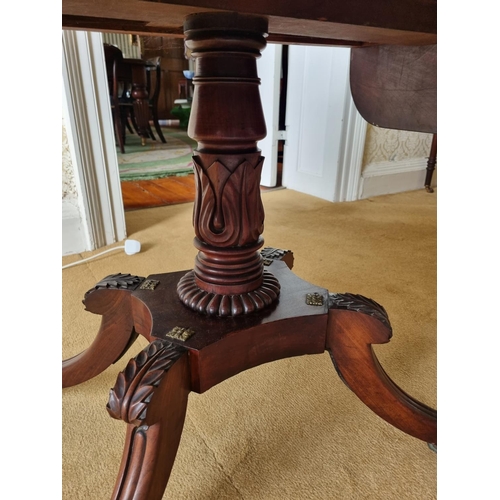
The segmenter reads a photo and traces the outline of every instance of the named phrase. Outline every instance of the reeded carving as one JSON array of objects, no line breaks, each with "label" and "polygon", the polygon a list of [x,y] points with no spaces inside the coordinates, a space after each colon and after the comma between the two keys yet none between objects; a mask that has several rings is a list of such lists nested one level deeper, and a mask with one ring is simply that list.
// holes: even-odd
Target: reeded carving
[{"label": "reeded carving", "polygon": [[392,335],[392,328],[386,311],[383,306],[371,299],[361,295],[348,293],[344,294],[331,293],[329,296],[329,309],[345,309],[369,315],[377,319],[385,325],[391,332],[389,339]]},{"label": "reeded carving", "polygon": [[265,247],[260,252],[263,259],[264,265],[268,266],[275,260],[281,260],[287,263],[288,267],[291,269],[293,265],[293,254],[290,250],[286,250],[269,247]]},{"label": "reeded carving", "polygon": [[123,420],[128,423],[139,425],[145,423],[148,405],[152,398],[164,375],[186,350],[182,347],[164,340],[155,340],[135,357],[129,361],[126,367],[118,376],[114,388],[110,390],[109,401],[107,405],[108,412],[113,418]]},{"label": "reeded carving", "polygon": [[199,288],[196,282],[195,273],[192,271],[185,275],[179,282],[177,289],[179,297],[186,306],[200,313],[209,315],[225,317],[251,313],[262,309],[271,304],[278,298],[280,291],[280,285],[277,279],[268,271],[264,271],[262,285],[253,291],[245,293],[230,295],[217,294],[208,292]]},{"label": "reeded carving", "polygon": [[145,278],[128,274],[117,273],[117,274],[108,275],[96,284],[95,287],[86,292],[85,296],[94,291],[102,288],[123,289],[135,289],[139,284],[143,282]]},{"label": "reeded carving", "polygon": [[221,155],[217,156],[200,154],[193,157],[196,180],[198,189],[195,203],[193,220],[196,236],[206,244],[218,247],[244,246],[255,242],[263,232],[264,213],[259,184],[264,158],[257,152],[244,158],[231,155]]}]

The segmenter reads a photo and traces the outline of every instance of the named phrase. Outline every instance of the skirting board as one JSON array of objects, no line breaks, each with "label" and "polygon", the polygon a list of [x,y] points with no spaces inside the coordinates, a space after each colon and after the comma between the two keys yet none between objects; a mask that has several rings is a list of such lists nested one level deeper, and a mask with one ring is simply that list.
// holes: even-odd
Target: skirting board
[{"label": "skirting board", "polygon": [[[414,158],[395,162],[380,162],[367,165],[363,170],[360,180],[359,187],[359,195],[358,199],[365,199],[370,197],[420,189],[424,189],[424,185],[428,158]],[[431,185],[436,187],[437,172],[437,168],[434,173]]]}]

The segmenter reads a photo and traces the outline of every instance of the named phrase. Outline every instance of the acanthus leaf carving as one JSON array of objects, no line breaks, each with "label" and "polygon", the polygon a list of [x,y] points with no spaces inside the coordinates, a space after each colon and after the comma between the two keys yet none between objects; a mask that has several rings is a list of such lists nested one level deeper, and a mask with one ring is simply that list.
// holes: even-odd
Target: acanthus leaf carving
[{"label": "acanthus leaf carving", "polygon": [[282,260],[287,264],[290,269],[292,269],[294,259],[293,252],[289,250],[280,249],[272,247],[265,247],[260,252],[265,266],[269,266],[273,261],[278,260]]},{"label": "acanthus leaf carving", "polygon": [[164,340],[155,340],[134,358],[130,360],[125,368],[118,376],[114,388],[110,390],[109,400],[107,406],[108,413],[114,418],[123,420],[128,423],[139,425],[145,422],[148,406],[151,401],[155,391],[165,374],[175,362],[185,351],[183,347]]},{"label": "acanthus leaf carving", "polygon": [[385,308],[372,299],[366,297],[358,294],[344,293],[346,294],[334,293],[329,294],[329,309],[345,309],[369,315],[375,318],[384,324],[390,331],[392,337],[392,328]]},{"label": "acanthus leaf carving", "polygon": [[221,247],[244,246],[255,242],[263,232],[264,211],[260,193],[260,177],[264,158],[255,153],[256,158],[241,158],[241,162],[233,166],[230,161],[223,163],[224,155],[215,160],[204,158],[203,153],[193,157],[199,195],[195,201],[193,220],[196,236],[202,241],[210,245]]},{"label": "acanthus leaf carving", "polygon": [[86,292],[85,298],[91,293],[97,290],[105,288],[108,289],[122,289],[135,290],[146,278],[128,274],[117,273],[115,274],[109,275],[104,278],[100,281],[91,289]]}]

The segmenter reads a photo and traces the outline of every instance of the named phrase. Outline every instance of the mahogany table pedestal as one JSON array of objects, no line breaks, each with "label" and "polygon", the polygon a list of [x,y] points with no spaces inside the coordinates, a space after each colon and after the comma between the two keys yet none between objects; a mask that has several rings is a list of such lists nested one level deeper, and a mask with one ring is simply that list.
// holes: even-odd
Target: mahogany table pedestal
[{"label": "mahogany table pedestal", "polygon": [[127,364],[110,393],[107,409],[111,416],[127,423],[127,437],[122,461],[113,495],[113,499],[160,500],[167,484],[181,436],[190,391],[201,393],[244,370],[282,358],[328,351],[339,376],[363,402],[383,419],[405,432],[428,443],[436,444],[436,412],[412,398],[395,385],[379,364],[371,345],[389,342],[392,334],[390,323],[384,308],[372,300],[359,295],[333,293],[303,281],[291,272],[293,256],[289,251],[265,248],[261,252],[264,215],[259,186],[262,158],[256,144],[266,133],[259,93],[256,60],[265,46],[266,18],[228,13],[205,13],[188,16],[185,23],[186,47],[196,59],[196,74],[189,135],[199,142],[194,158],[197,191],[193,219],[198,253],[193,270],[140,277],[120,273],[106,277],[85,295],[84,304],[88,311],[102,315],[102,324],[94,342],[87,350],[63,363],[63,385],[67,387],[81,383],[99,374],[122,356],[139,334],[151,343]]}]

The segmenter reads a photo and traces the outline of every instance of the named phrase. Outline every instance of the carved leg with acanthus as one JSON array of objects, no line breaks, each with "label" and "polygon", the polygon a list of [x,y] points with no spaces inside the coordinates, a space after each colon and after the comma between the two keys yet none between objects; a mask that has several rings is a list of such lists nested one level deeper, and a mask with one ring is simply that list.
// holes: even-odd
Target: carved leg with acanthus
[{"label": "carved leg with acanthus", "polygon": [[417,401],[402,390],[394,383],[382,368],[372,348],[372,344],[387,343],[393,334],[385,309],[375,302],[360,295],[346,294],[330,294],[329,317],[327,332],[327,347],[338,374],[346,384],[361,400],[365,404],[384,420],[408,434],[431,444],[437,444],[437,411]]},{"label": "carved leg with acanthus", "polygon": [[99,331],[94,341],[86,350],[71,358],[63,361],[62,366],[62,375],[63,387],[70,387],[89,380],[102,372],[122,356],[137,337],[134,327],[130,302],[131,298],[131,292],[141,285],[145,278],[124,274],[114,274],[103,279],[92,289],[85,294],[84,302],[86,310],[103,316]]},{"label": "carved leg with acanthus", "polygon": [[161,500],[167,484],[179,444],[185,417],[190,386],[188,351],[184,348],[164,340],[156,340],[130,361],[124,371],[119,374],[115,387],[111,391],[107,408],[110,415],[114,418],[123,420],[128,423],[127,435],[122,462],[112,498],[114,500]]}]

